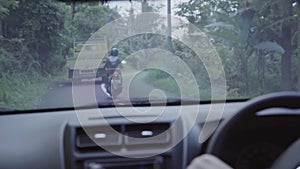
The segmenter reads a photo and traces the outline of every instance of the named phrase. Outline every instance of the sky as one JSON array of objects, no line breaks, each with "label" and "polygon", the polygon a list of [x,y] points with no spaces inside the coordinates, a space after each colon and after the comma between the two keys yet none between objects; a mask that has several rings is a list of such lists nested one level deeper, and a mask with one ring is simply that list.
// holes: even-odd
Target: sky
[{"label": "sky", "polygon": [[[127,1],[109,2],[108,5],[112,8],[118,6],[119,10],[119,12],[123,15],[128,15],[128,12],[131,6],[135,9],[136,13],[140,13],[141,11],[141,2],[139,2],[132,0],[132,2]],[[157,6],[162,6],[160,9],[159,13],[166,14],[167,14],[167,0],[148,0],[149,4],[153,4]],[[175,6],[180,3],[182,2],[186,2],[189,0],[171,0],[172,14],[176,11]]]}]

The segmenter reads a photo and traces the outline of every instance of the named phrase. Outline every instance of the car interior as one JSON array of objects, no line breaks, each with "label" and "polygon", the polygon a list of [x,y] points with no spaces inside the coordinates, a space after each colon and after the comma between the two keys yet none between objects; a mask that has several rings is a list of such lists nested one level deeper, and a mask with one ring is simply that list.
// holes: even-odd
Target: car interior
[{"label": "car interior", "polygon": [[[268,0],[182,0],[114,0],[110,1],[68,0],[47,1],[31,0],[15,0],[9,1],[0,0],[0,5],[5,11],[0,13],[1,26],[0,49],[1,80],[0,87],[0,134],[0,169],[186,169],[196,157],[206,154],[215,156],[234,169],[300,169],[300,125],[299,60],[300,38],[300,2],[296,0],[282,0],[272,1],[274,5]],[[110,49],[118,50],[121,65],[121,91],[113,96],[114,73],[110,78],[105,77],[105,68],[87,69],[94,66],[93,63],[103,66],[110,61]],[[143,34],[151,26],[160,24],[159,17],[165,26],[158,36],[150,32]],[[193,67],[192,74],[195,78],[195,85],[186,68],[177,58],[183,60],[188,67]],[[171,28],[188,32],[192,36],[179,37],[184,33],[173,31],[172,40],[169,32]],[[134,25],[136,33],[121,34],[128,25]],[[249,55],[247,62],[240,61],[238,56]],[[181,22],[193,22],[193,26],[180,25]],[[232,37],[229,31],[239,28],[234,34],[237,38]],[[109,93],[104,81],[110,79]],[[90,37],[82,42],[73,37],[79,38]],[[284,11],[290,3],[290,13]],[[92,51],[85,48],[84,43],[88,44]],[[130,18],[138,21],[126,23]],[[132,16],[122,17],[131,11]],[[160,73],[163,64],[168,66]],[[225,7],[229,15],[222,13]],[[202,56],[188,61],[198,54]],[[41,78],[34,79],[37,74],[41,74]],[[58,46],[63,48],[58,49],[54,46],[61,42]],[[155,45],[164,46],[157,50]],[[59,77],[51,70],[59,72]],[[91,76],[101,80],[91,80]],[[101,29],[98,22],[104,23]],[[197,33],[196,28],[204,30]],[[244,28],[248,31],[242,36]],[[14,63],[11,58],[18,58]],[[168,55],[173,52],[176,57]],[[207,34],[204,39],[202,32]],[[198,40],[201,47],[197,48]],[[244,74],[245,66],[248,73]],[[16,65],[21,65],[20,71]],[[178,85],[169,85],[174,82]],[[186,19],[180,20],[179,16]]]}]

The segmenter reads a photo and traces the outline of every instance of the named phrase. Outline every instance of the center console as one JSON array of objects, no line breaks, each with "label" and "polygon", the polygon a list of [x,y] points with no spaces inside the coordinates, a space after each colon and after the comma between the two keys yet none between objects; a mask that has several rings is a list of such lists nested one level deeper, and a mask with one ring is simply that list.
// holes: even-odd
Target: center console
[{"label": "center console", "polygon": [[156,120],[155,122],[144,124],[130,122],[124,118],[118,117],[107,120],[109,121],[109,126],[100,119],[97,119],[91,123],[81,125],[78,123],[69,123],[65,126],[64,137],[65,167],[68,169],[146,169],[169,169],[185,168],[183,157],[183,141],[176,143],[175,141],[182,133],[182,125],[174,125],[173,121],[165,119]]}]

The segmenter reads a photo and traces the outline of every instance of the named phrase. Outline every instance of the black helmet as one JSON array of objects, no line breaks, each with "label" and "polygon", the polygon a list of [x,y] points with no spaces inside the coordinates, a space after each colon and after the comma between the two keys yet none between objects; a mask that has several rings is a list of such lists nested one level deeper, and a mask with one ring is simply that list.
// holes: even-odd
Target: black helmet
[{"label": "black helmet", "polygon": [[112,48],[110,52],[110,56],[118,56],[118,52],[119,53],[117,49],[118,48]]}]

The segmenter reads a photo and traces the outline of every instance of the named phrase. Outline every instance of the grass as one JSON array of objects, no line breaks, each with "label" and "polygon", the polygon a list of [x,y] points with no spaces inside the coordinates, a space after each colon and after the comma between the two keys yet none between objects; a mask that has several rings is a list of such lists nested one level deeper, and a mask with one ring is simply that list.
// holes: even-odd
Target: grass
[{"label": "grass", "polygon": [[49,76],[43,76],[37,73],[33,72],[12,73],[8,74],[2,75],[0,83],[0,107],[10,109],[18,109],[22,110],[29,109],[33,109],[35,105],[48,89],[49,88],[59,81],[66,79],[66,75],[65,71],[60,71],[53,76],[47,75]]},{"label": "grass", "polygon": [[160,79],[149,81],[151,80],[147,81],[152,84],[152,85],[165,91],[167,91],[177,95],[180,95],[180,91],[178,86],[174,80],[170,78],[165,78],[167,79]]},{"label": "grass", "polygon": [[176,78],[177,82],[176,82],[174,78],[167,74],[161,71],[157,70],[148,70],[148,73],[146,77],[145,76],[145,81],[149,84],[156,88],[158,88],[164,91],[169,92],[175,95],[180,96],[184,98],[196,99],[199,100],[199,94],[195,93],[195,88],[191,86],[190,82],[185,79],[183,78],[185,77],[180,78]]}]

